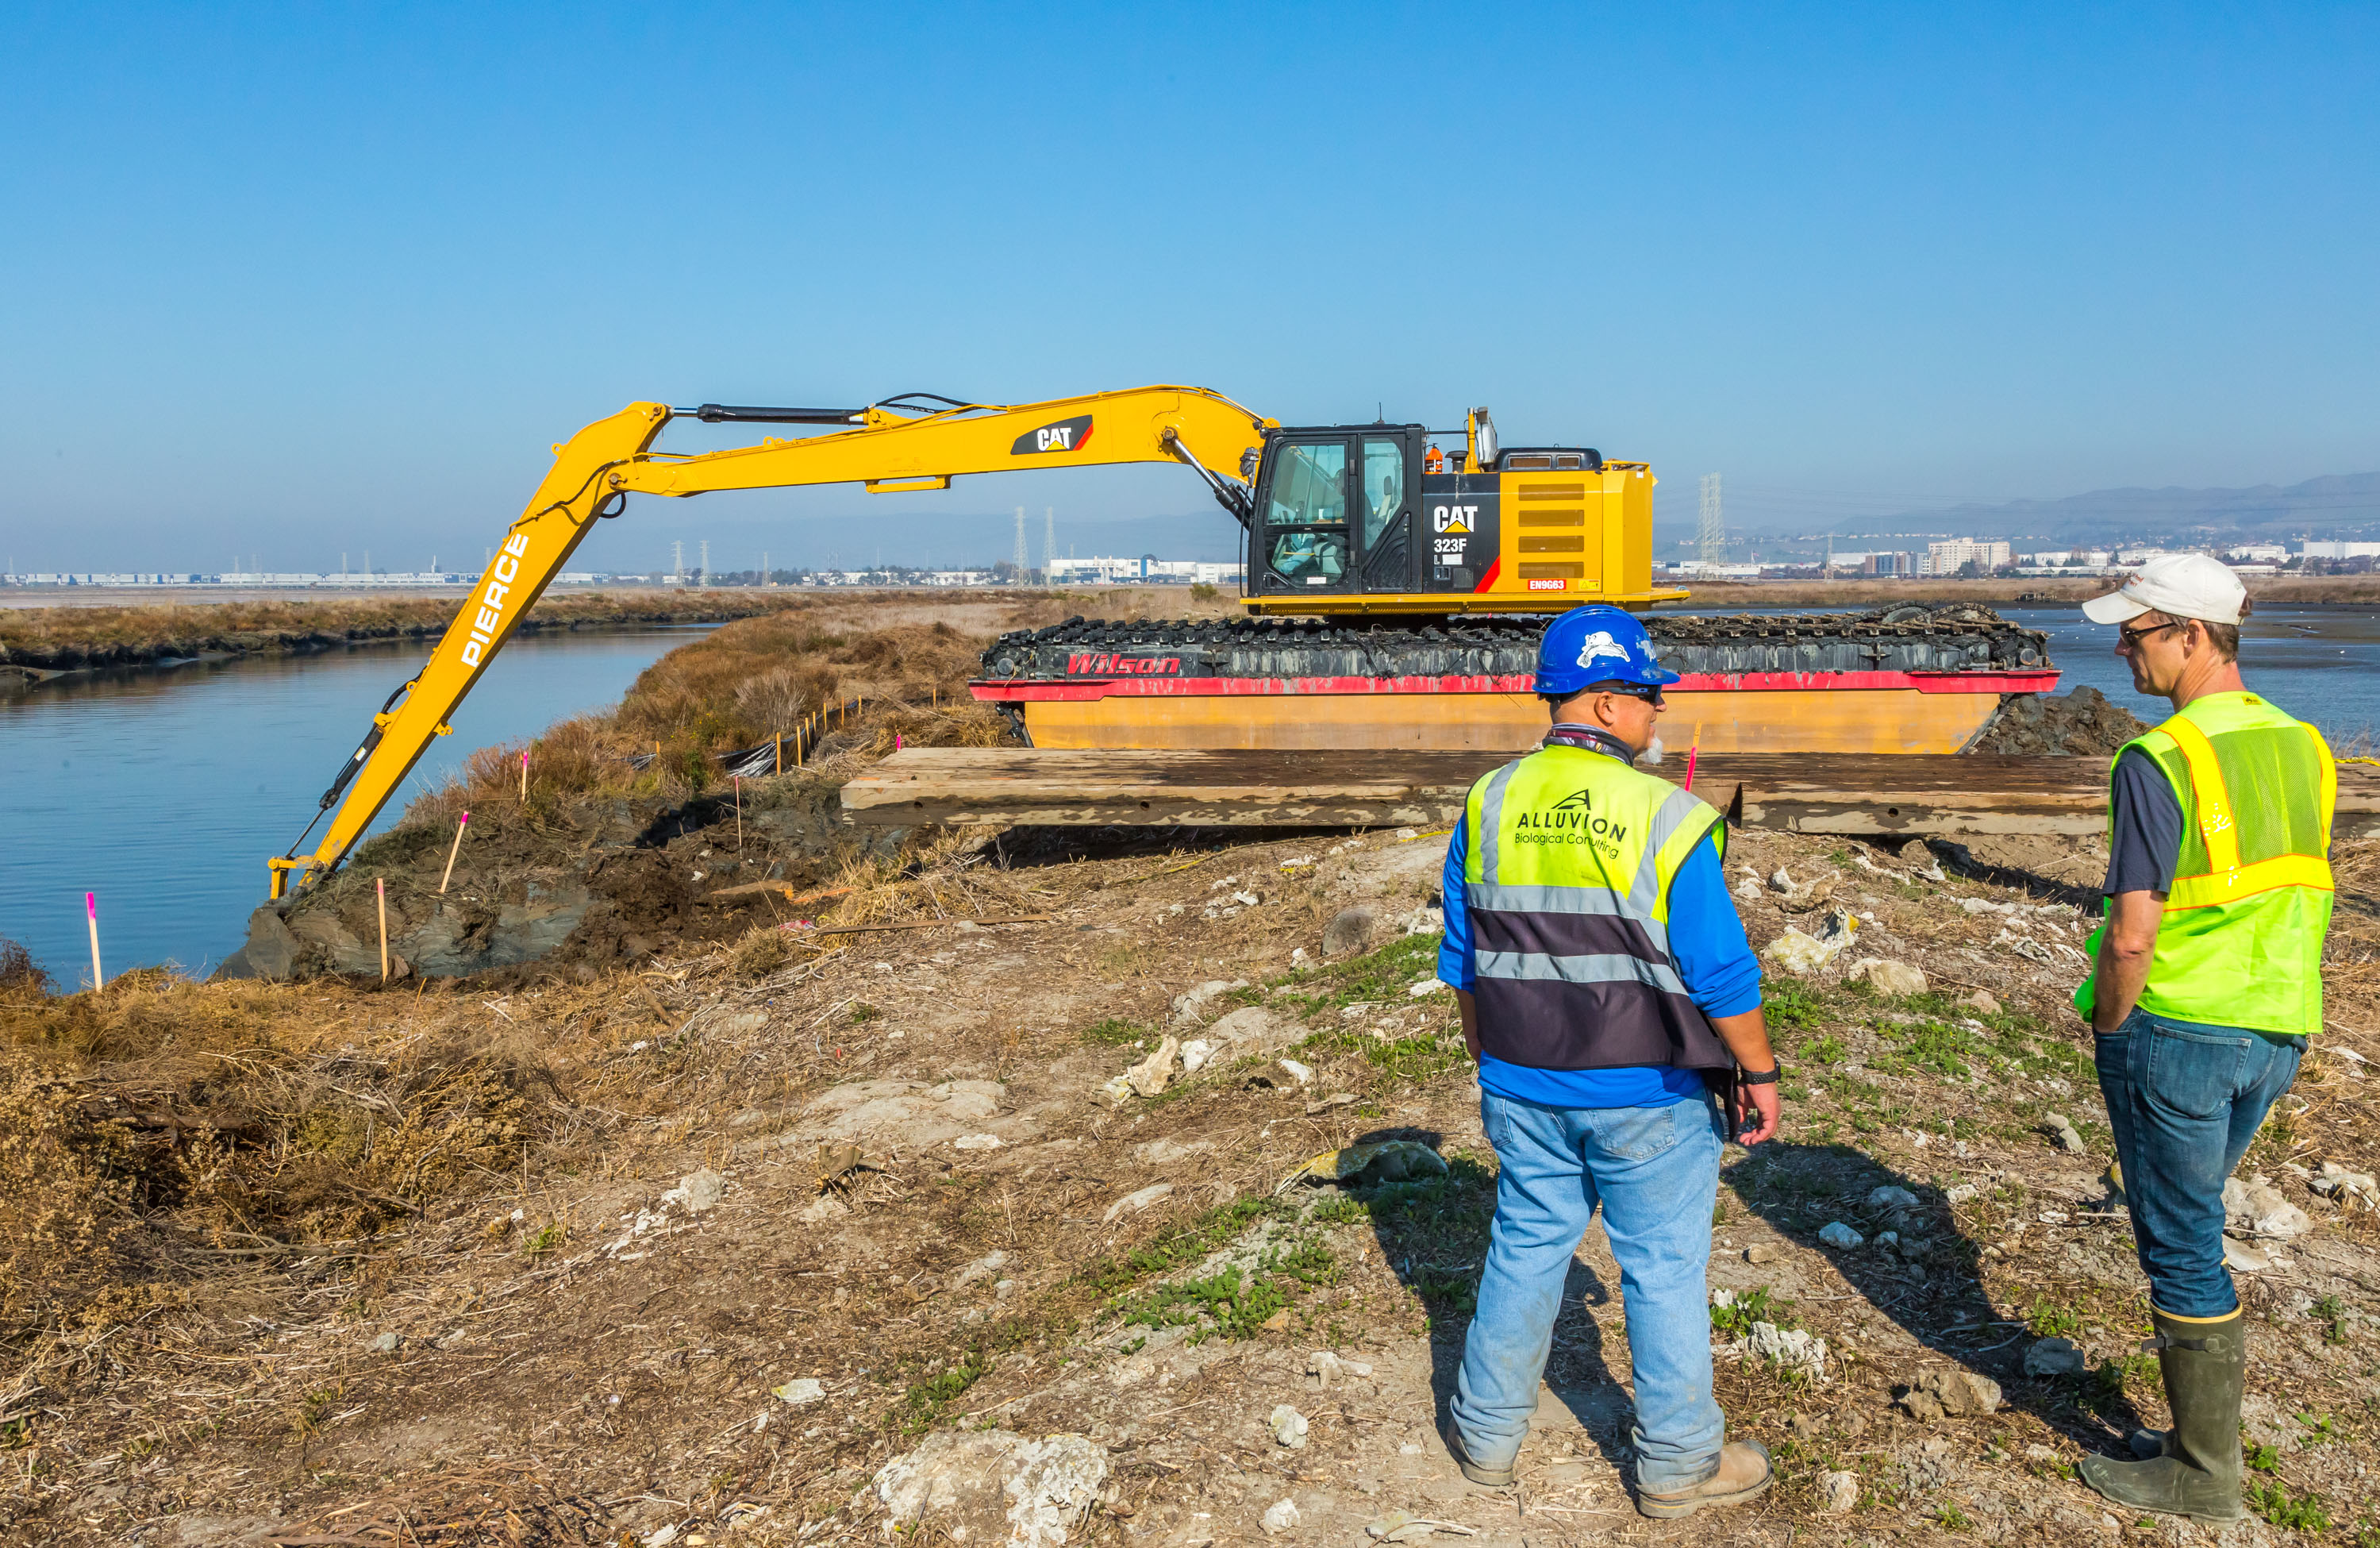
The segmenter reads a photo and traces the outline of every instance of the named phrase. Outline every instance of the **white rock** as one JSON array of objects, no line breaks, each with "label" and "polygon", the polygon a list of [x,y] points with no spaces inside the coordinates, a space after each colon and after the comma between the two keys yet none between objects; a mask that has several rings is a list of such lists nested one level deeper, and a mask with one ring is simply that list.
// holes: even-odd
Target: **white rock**
[{"label": "white rock", "polygon": [[1110,1464],[1105,1447],[1080,1435],[1063,1433],[1036,1440],[1002,1431],[941,1432],[929,1436],[914,1451],[883,1466],[872,1481],[894,1527],[905,1526],[929,1515],[954,1539],[978,1548],[1003,1542],[1011,1548],[1061,1548],[1105,1484]]},{"label": "white rock", "polygon": [[1447,991],[1451,986],[1433,975],[1417,981],[1409,987],[1408,993],[1411,996],[1419,997]]},{"label": "white rock", "polygon": [[1863,1236],[1842,1222],[1837,1221],[1829,1224],[1819,1231],[1819,1240],[1824,1244],[1844,1250],[1855,1249],[1865,1244]]},{"label": "white rock", "polygon": [[1216,1044],[1205,1039],[1196,1039],[1183,1043],[1181,1049],[1184,1070],[1185,1074],[1194,1074],[1203,1068],[1216,1050]]},{"label": "white rock", "polygon": [[2023,1371],[2026,1375],[2034,1377],[2056,1376],[2082,1373],[2087,1368],[2087,1359],[2084,1353],[2070,1340],[2060,1337],[2044,1337],[2031,1346],[2023,1356]]},{"label": "white rock", "polygon": [[1961,1183],[1954,1186],[1947,1190],[1945,1196],[1947,1201],[1954,1205],[1961,1204],[1971,1201],[1980,1194],[1976,1185]]},{"label": "white rock", "polygon": [[1169,1034],[1161,1040],[1157,1049],[1126,1071],[1132,1090],[1147,1099],[1160,1094],[1170,1085],[1180,1047],[1178,1040]]},{"label": "white rock", "polygon": [[1103,1223],[1111,1224],[1124,1214],[1141,1212],[1175,1190],[1172,1183],[1160,1183],[1140,1189],[1118,1199],[1110,1205],[1103,1217]]},{"label": "white rock", "polygon": [[2260,1176],[2243,1183],[2236,1176],[2226,1183],[2222,1196],[2228,1225],[2235,1229],[2244,1226],[2261,1236],[2285,1239],[2305,1234],[2313,1228],[2313,1219]]},{"label": "white rock", "polygon": [[1233,989],[1245,986],[1245,981],[1204,981],[1173,999],[1171,1007],[1172,1018],[1178,1023],[1193,1023],[1200,1019],[1212,1001]]},{"label": "white rock", "polygon": [[1305,1417],[1292,1406],[1284,1404],[1276,1406],[1268,1418],[1268,1424],[1278,1444],[1292,1449],[1302,1449],[1307,1444],[1309,1423]]},{"label": "white rock", "polygon": [[1868,969],[1867,981],[1877,993],[1893,997],[1903,997],[1925,993],[1928,988],[1928,981],[1922,970],[1912,965],[1890,960],[1878,960]]},{"label": "white rock", "polygon": [[1763,896],[1763,889],[1759,882],[1754,878],[1747,877],[1742,879],[1738,883],[1735,890],[1738,896],[1744,901],[1755,901]]},{"label": "white rock", "polygon": [[2269,1270],[2273,1263],[2265,1254],[2227,1234],[2224,1237],[2224,1262],[2230,1268],[2243,1272],[2258,1273]]},{"label": "white rock", "polygon": [[683,1177],[678,1187],[662,1195],[662,1204],[681,1203],[687,1213],[702,1213],[717,1206],[723,1195],[727,1180],[722,1174],[707,1168]]},{"label": "white rock", "polygon": [[1279,1067],[1291,1075],[1301,1087],[1312,1082],[1314,1072],[1311,1067],[1297,1061],[1284,1057],[1278,1061]]},{"label": "white rock", "polygon": [[1003,1142],[998,1136],[987,1133],[962,1136],[951,1141],[954,1148],[963,1151],[986,1151],[1001,1148]]},{"label": "white rock", "polygon": [[1232,900],[1244,907],[1256,907],[1262,901],[1257,894],[1244,890],[1232,893]]},{"label": "white rock", "polygon": [[804,1406],[823,1400],[825,1395],[822,1382],[817,1378],[796,1378],[771,1389],[774,1396],[792,1406]]},{"label": "white rock", "polygon": [[1269,1534],[1276,1535],[1296,1527],[1302,1518],[1293,1500],[1284,1497],[1268,1508],[1263,1514],[1261,1519],[1262,1529]]},{"label": "white rock", "polygon": [[1918,1202],[1916,1196],[1908,1189],[1896,1186],[1886,1185],[1873,1188],[1867,1196],[1866,1202],[1871,1209],[1884,1210],[1914,1208]]},{"label": "white rock", "polygon": [[1856,1507],[1860,1494],[1857,1475],[1847,1471],[1822,1471],[1819,1480],[1824,1509],[1830,1514],[1847,1514]]},{"label": "white rock", "polygon": [[1825,1380],[1828,1346],[1825,1340],[1805,1330],[1784,1330],[1770,1323],[1755,1323],[1747,1338],[1743,1341],[1748,1352],[1756,1358],[1775,1363],[1781,1369],[1802,1372],[1816,1382]]}]

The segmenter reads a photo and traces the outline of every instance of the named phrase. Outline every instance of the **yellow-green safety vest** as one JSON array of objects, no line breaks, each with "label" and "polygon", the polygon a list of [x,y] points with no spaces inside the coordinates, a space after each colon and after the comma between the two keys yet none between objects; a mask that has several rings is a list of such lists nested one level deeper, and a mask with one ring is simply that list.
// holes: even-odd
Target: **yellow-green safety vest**
[{"label": "yellow-green safety vest", "polygon": [[1478,1029],[1485,1053],[1511,1064],[1553,1070],[1656,1066],[1725,1069],[1732,1058],[1681,981],[1668,946],[1669,889],[1681,865],[1706,834],[1725,837],[1719,813],[1696,797],[1597,751],[1552,740],[1545,748],[1489,774],[1472,786],[1467,802],[1464,899],[1473,934]]},{"label": "yellow-green safety vest", "polygon": [[[2162,770],[2175,790],[2185,821],[2175,880],[2166,900],[2139,1008],[2155,1016],[2281,1034],[2310,1035],[2322,1028],[2321,957],[2334,896],[2328,859],[2337,786],[2337,765],[2318,729],[2290,717],[2252,692],[2228,692],[2198,699],[2119,752],[2140,747]],[[2095,969],[2073,1000],[2086,1019],[2092,1015],[2102,926],[2088,944]]]}]

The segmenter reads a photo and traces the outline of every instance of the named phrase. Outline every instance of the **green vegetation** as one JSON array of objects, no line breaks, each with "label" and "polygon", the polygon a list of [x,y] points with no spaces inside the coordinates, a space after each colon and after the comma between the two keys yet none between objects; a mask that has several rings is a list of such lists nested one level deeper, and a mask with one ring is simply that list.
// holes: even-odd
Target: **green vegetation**
[{"label": "green vegetation", "polygon": [[2313,1492],[2293,1493],[2285,1482],[2276,1479],[2269,1481],[2250,1481],[2242,1493],[2249,1506],[2273,1525],[2290,1530],[2315,1532],[2328,1531],[2333,1524],[2319,1494]]},{"label": "green vegetation", "polygon": [[905,1398],[905,1412],[895,1410],[896,1421],[906,1433],[917,1434],[931,1428],[943,1415],[948,1407],[990,1371],[992,1362],[980,1349],[971,1347],[941,1371],[909,1386]]},{"label": "green vegetation", "polygon": [[1775,1298],[1768,1286],[1762,1286],[1748,1293],[1741,1294],[1729,1306],[1712,1306],[1708,1313],[1714,1331],[1729,1338],[1748,1338],[1755,1323],[1766,1323],[1784,1329],[1798,1325],[1791,1301]]},{"label": "green vegetation", "polygon": [[2046,1297],[2037,1296],[2025,1316],[2025,1325],[2032,1337],[2070,1336],[2082,1331],[2082,1320],[2075,1310],[2048,1300]]},{"label": "green vegetation", "polygon": [[1136,1022],[1123,1018],[1110,1017],[1101,1019],[1084,1030],[1086,1040],[1094,1043],[1113,1046],[1134,1046],[1154,1036],[1150,1030]]}]

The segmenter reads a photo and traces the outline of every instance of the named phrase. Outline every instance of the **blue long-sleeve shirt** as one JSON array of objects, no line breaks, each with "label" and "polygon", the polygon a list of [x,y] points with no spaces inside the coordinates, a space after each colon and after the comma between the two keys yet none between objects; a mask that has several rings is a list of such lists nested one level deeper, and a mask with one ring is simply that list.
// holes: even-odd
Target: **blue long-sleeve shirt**
[{"label": "blue long-sleeve shirt", "polygon": [[[1710,1018],[1739,1015],[1761,1005],[1761,969],[1727,889],[1716,831],[1690,852],[1672,880],[1669,898],[1669,950],[1690,999]],[[1516,1065],[1482,1054],[1479,1074],[1481,1086],[1505,1096],[1554,1107],[1592,1108],[1661,1105],[1702,1093],[1705,1088],[1699,1071],[1665,1066],[1558,1071]],[[1451,834],[1442,878],[1444,926],[1439,978],[1468,993],[1475,986],[1475,946],[1465,901],[1464,876],[1469,839],[1467,814]]]}]

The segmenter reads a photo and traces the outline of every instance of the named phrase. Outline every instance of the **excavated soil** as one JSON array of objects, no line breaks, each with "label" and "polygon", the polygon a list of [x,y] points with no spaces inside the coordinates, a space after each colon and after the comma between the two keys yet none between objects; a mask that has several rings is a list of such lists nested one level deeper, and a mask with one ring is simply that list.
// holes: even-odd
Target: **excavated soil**
[{"label": "excavated soil", "polygon": [[2089,686],[2082,686],[2061,695],[2010,695],[1971,751],[1986,753],[2036,756],[2111,756],[2125,744],[2152,727]]},{"label": "excavated soil", "polygon": [[[857,1543],[898,1540],[1177,1545],[1476,1539],[1483,1543],[2226,1542],[2353,1542],[2380,1458],[2380,1217],[2353,1197],[2313,1191],[2323,1165],[2376,1166],[2374,845],[2345,847],[2330,987],[2337,1021],[2244,1164],[2306,1217],[2288,1237],[2241,1225],[2252,1351],[2246,1423],[2260,1513],[2230,1530],[2117,1518],[2071,1480],[2071,1464],[2164,1419],[2158,1384],[2136,1351],[2146,1312],[2081,1028],[2065,1009],[2088,924],[2034,855],[1911,843],[1895,849],[1746,831],[1728,863],[1755,944],[1852,914],[1851,946],[1804,978],[1771,969],[1767,1002],[1788,1073],[1780,1139],[1726,1158],[1709,1282],[1746,1301],[1714,1320],[1719,1393],[1733,1432],[1770,1446],[1779,1482],[1753,1505],[1684,1522],[1647,1523],[1633,1510],[1623,1290],[1599,1225],[1579,1248],[1517,1489],[1465,1484],[1438,1441],[1485,1244],[1495,1175],[1448,995],[1431,986],[1439,835],[1213,835],[1161,855],[1033,837],[983,847],[925,835],[844,908],[897,930],[837,936],[771,926],[711,950],[683,930],[633,969],[395,996],[334,981],[203,990],[357,1020],[323,1078],[394,1132],[419,1133],[410,1097],[370,1074],[384,1051],[482,1035],[538,1060],[516,1154],[425,1192],[396,1171],[383,1225],[323,1241],[223,1230],[196,1249],[160,1211],[134,1272],[170,1282],[136,1319],[55,1329],[0,1379],[9,1465],[0,1515],[14,1541],[79,1543]],[[722,859],[715,823],[604,859],[626,877],[603,903],[683,919],[691,895],[655,868]],[[1400,1139],[1442,1159],[1320,1184],[1293,1175],[1320,1152]],[[1921,1376],[1997,1381],[1992,1412],[1945,1418],[1911,1396]],[[1169,1039],[1212,1045],[1197,1071],[1115,1089]],[[1927,993],[1894,998],[1847,972],[1867,957],[1923,969]],[[2079,1373],[2029,1373],[2027,1352],[2053,1335],[2075,1345]]]}]

